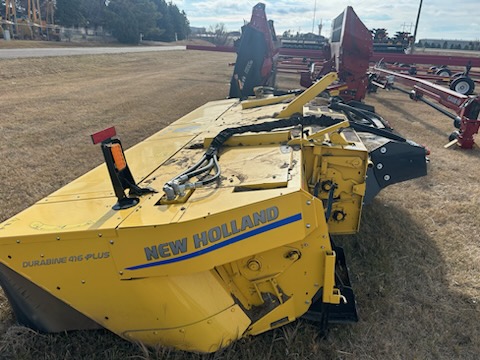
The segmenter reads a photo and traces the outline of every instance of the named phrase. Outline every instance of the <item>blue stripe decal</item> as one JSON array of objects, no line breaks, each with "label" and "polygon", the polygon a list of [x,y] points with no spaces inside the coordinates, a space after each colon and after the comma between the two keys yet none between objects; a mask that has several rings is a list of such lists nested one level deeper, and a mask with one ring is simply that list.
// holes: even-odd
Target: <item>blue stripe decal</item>
[{"label": "blue stripe decal", "polygon": [[285,218],[255,229],[244,233],[222,242],[206,248],[181,256],[175,258],[158,261],[134,266],[126,268],[126,270],[136,270],[173,263],[193,258],[198,256],[203,255],[240,241],[277,228],[302,220],[302,215],[303,214],[299,213],[292,216]]}]

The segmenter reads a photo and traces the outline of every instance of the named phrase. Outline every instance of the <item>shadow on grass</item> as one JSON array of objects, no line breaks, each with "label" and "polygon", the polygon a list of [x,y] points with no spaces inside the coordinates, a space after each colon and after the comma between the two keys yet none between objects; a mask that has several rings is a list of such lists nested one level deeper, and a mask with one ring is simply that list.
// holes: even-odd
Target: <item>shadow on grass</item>
[{"label": "shadow on grass", "polygon": [[354,354],[357,358],[422,359],[451,359],[455,358],[474,359],[480,353],[479,332],[480,308],[476,300],[454,289],[447,279],[447,270],[450,265],[446,264],[436,241],[427,233],[428,229],[403,208],[389,206],[377,199],[363,211],[361,231],[353,237],[342,237],[335,240],[345,248],[359,307],[360,322],[354,326],[347,329],[336,328],[340,332],[337,344],[339,348]]},{"label": "shadow on grass", "polygon": [[333,325],[327,338],[321,338],[315,326],[301,320],[255,337],[250,337],[236,342],[229,347],[214,354],[204,355],[181,352],[166,348],[147,349],[139,345],[127,342],[107,331],[77,332],[43,335],[22,327],[12,326],[0,337],[0,359],[7,359],[233,359],[435,359],[474,359],[480,353],[479,306],[467,296],[453,289],[446,279],[446,265],[435,242],[406,210],[377,201],[363,210],[361,232],[354,236],[335,237],[335,242],[345,248],[361,319],[356,325]]},{"label": "shadow on grass", "polygon": [[471,149],[465,149],[461,148],[457,145],[450,148],[450,150],[460,153],[461,153],[461,155],[469,158],[478,159],[480,158],[480,135],[477,134],[474,138],[475,144],[473,148]]},{"label": "shadow on grass", "polygon": [[[449,133],[446,133],[440,129],[431,124],[428,120],[422,119],[419,117],[414,115],[403,107],[397,105],[393,102],[387,99],[383,98],[381,100],[382,104],[390,109],[403,115],[405,120],[409,122],[416,122],[422,125],[426,129],[438,135],[441,135],[443,138],[448,139]],[[406,95],[406,105],[408,103],[407,100],[411,101]],[[450,121],[446,116],[445,117],[445,121]],[[452,123],[452,131],[456,130],[455,129]],[[408,104],[407,108],[408,110]]]}]

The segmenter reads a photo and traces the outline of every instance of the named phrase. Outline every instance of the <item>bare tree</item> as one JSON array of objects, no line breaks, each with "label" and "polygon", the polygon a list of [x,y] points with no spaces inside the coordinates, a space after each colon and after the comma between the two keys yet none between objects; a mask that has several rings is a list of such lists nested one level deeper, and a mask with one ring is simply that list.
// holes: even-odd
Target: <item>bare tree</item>
[{"label": "bare tree", "polygon": [[224,23],[218,23],[214,26],[210,26],[208,32],[208,34],[213,35],[211,38],[211,42],[218,46],[222,46],[227,44],[228,38],[228,33],[226,27]]}]

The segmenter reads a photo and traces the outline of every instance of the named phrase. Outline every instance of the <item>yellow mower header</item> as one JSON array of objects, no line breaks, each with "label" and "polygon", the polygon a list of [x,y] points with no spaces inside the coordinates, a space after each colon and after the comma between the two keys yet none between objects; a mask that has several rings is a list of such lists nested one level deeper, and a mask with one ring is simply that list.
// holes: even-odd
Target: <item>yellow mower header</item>
[{"label": "yellow mower header", "polygon": [[[20,323],[45,332],[53,332],[104,327],[124,338],[154,346],[159,344],[195,352],[213,352],[244,336],[255,335],[283,325],[304,316],[319,323],[357,321],[355,300],[347,275],[337,269],[345,267],[343,250],[331,244],[330,235],[356,233],[363,205],[386,185],[426,174],[425,149],[404,139],[387,128],[371,124],[375,114],[346,104],[333,104],[317,99],[308,92],[303,95],[307,102],[292,101],[292,107],[278,101],[245,108],[239,100],[225,100],[208,103],[125,152],[112,128],[93,137],[102,150],[106,162],[0,225],[0,282]],[[317,94],[336,77],[331,76],[314,90]]]}]

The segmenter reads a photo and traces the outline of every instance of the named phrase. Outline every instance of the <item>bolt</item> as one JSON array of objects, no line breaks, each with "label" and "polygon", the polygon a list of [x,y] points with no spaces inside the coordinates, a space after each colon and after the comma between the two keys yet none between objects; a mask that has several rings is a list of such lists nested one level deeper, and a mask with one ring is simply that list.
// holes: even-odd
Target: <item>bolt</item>
[{"label": "bolt", "polygon": [[248,269],[252,271],[259,271],[261,269],[261,265],[260,262],[254,259],[252,259],[248,261],[247,264]]},{"label": "bolt", "polygon": [[292,250],[294,251],[290,251],[286,256],[286,258],[292,261],[298,261],[296,260],[300,259],[301,255],[298,251]]},{"label": "bolt", "polygon": [[114,244],[114,240],[110,240],[109,242],[110,244]]},{"label": "bolt", "polygon": [[306,224],[306,228],[310,228],[312,226],[310,224]]},{"label": "bolt", "polygon": [[391,180],[390,179],[390,174],[389,176],[388,174],[384,176],[384,180],[387,181]]},{"label": "bolt", "polygon": [[98,235],[98,237],[102,237],[103,236],[100,232]]},{"label": "bolt", "polygon": [[388,151],[387,150],[385,147],[382,147],[380,150],[381,153],[384,154]]},{"label": "bolt", "polygon": [[377,167],[377,169],[381,170],[383,168],[383,164],[382,163],[378,163],[376,167]]},{"label": "bolt", "polygon": [[119,271],[119,274],[122,275],[123,275],[123,271]]},{"label": "bolt", "polygon": [[311,201],[309,199],[306,203],[307,205],[311,205]]}]

